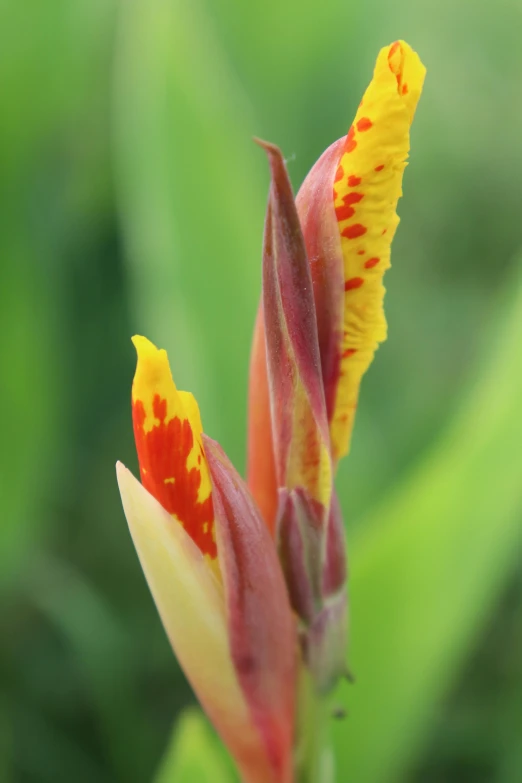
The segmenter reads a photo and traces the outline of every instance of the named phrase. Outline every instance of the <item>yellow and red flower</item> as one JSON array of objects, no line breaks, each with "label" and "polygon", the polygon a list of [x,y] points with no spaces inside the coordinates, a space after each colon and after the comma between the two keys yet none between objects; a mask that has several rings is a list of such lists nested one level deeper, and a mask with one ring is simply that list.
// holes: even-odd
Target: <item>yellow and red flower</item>
[{"label": "yellow and red flower", "polygon": [[272,176],[263,249],[263,293],[255,329],[250,377],[247,487],[218,445],[203,434],[198,405],[191,394],[176,390],[166,354],[143,337],[134,337],[138,360],[132,393],[133,423],[142,484],[118,463],[118,479],[126,516],[142,566],[174,650],[205,709],[233,755],[246,783],[291,783],[294,779],[296,682],[299,667],[307,668],[319,693],[329,690],[346,668],[346,572],[344,530],[333,482],[338,460],[348,452],[361,380],[385,334],[383,273],[390,265],[390,247],[398,222],[396,210],[409,148],[409,130],[424,81],[424,69],[416,53],[401,40],[380,51],[373,76],[347,135],[330,146],[312,168],[295,200],[281,152],[273,145],[260,141],[268,156]]}]

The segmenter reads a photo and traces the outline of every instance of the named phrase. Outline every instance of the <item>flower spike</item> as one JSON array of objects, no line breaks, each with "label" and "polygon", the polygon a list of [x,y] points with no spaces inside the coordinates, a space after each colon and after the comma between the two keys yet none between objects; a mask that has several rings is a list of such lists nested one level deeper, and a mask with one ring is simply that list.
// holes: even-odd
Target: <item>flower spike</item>
[{"label": "flower spike", "polygon": [[380,51],[372,79],[346,136],[330,146],[312,168],[295,199],[281,151],[274,145],[258,141],[268,155],[271,180],[264,235],[262,297],[255,328],[249,386],[248,484],[241,478],[217,443],[204,435],[198,406],[192,394],[176,389],[166,353],[141,336],[133,337],[138,362],[132,389],[132,416],[142,484],[119,462],[117,476],[125,514],[146,579],[173,648],[200,701],[233,756],[244,783],[291,783],[323,779],[322,701],[342,676],[347,676],[347,571],[344,527],[333,479],[339,459],[348,452],[361,380],[385,334],[383,273],[390,265],[390,247],[398,222],[396,209],[409,150],[409,132],[424,79],[424,68],[415,52],[401,40]]}]

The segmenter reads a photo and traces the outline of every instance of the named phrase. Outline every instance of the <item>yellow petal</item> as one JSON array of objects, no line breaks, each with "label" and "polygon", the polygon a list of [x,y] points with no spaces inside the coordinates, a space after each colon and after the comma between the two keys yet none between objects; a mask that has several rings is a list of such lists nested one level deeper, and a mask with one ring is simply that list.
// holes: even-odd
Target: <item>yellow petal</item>
[{"label": "yellow petal", "polygon": [[145,575],[169,639],[177,657],[199,700],[234,757],[248,783],[267,783],[272,776],[260,738],[253,725],[248,708],[238,682],[230,653],[223,590],[221,585],[207,565],[204,556],[181,525],[175,524],[167,512],[122,464],[117,463],[117,476],[124,509],[134,543]]},{"label": "yellow petal", "polygon": [[361,378],[371,362],[378,343],[386,339],[386,323],[383,310],[384,288],[382,284],[383,274],[390,265],[390,247],[399,219],[396,213],[397,202],[402,194],[402,178],[409,150],[409,131],[424,79],[425,69],[416,53],[404,41],[398,41],[379,52],[373,78],[364,96],[346,139],[334,182],[334,203],[341,240],[344,267],[345,309],[341,368],[331,426],[332,449],[335,461],[347,453],[352,429]]}]

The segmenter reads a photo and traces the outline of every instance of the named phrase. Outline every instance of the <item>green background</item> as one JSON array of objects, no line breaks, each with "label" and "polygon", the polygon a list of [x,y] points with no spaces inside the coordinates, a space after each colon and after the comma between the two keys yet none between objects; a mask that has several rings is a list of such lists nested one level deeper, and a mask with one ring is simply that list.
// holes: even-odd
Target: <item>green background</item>
[{"label": "green background", "polygon": [[207,433],[219,440],[240,470],[244,467],[247,369],[252,326],[259,295],[262,231],[268,184],[267,164],[253,134],[281,145],[296,189],[321,151],[349,127],[380,47],[403,37],[419,52],[429,72],[414,125],[386,300],[389,334],[364,382],[351,453],[337,476],[349,540],[352,606],[350,663],[358,683],[341,686],[333,701],[349,713],[333,727],[339,783],[522,781],[522,266],[521,217],[522,193],[522,3],[518,0],[365,0],[119,0],[0,0],[0,501],[0,779],[3,783],[138,782],[232,781],[229,764],[198,713],[188,712],[161,767],[174,721],[193,698],[165,639],[131,544],[116,488],[114,464],[118,458],[136,470],[128,399],[135,360],[129,335],[140,331],[168,349],[176,381],[197,395]]}]

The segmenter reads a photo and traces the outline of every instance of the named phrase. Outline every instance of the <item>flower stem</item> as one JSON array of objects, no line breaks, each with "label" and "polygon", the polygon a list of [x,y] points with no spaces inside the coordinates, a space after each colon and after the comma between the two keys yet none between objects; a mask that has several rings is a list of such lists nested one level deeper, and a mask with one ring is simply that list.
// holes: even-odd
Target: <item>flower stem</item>
[{"label": "flower stem", "polygon": [[308,669],[302,664],[299,679],[298,689],[297,738],[295,756],[295,783],[333,783],[333,756],[329,746],[328,727],[328,709],[327,700],[318,694],[313,680]]}]

